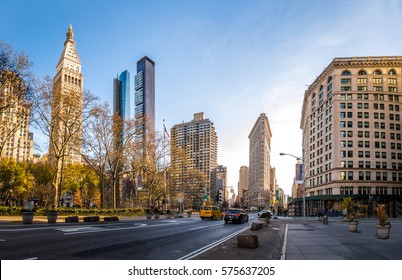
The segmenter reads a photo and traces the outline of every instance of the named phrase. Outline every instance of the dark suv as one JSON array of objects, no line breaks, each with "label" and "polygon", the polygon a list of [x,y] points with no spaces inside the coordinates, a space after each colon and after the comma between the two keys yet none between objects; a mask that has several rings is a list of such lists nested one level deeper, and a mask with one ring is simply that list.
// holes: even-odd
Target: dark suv
[{"label": "dark suv", "polygon": [[225,223],[228,223],[229,221],[234,222],[241,223],[248,222],[249,218],[247,213],[242,209],[231,209],[227,210],[224,217]]}]

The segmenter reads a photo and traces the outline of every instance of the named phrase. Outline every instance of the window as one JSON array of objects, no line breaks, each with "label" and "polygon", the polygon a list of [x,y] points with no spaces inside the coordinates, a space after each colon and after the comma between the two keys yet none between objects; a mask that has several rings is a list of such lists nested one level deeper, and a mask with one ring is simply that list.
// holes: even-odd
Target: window
[{"label": "window", "polygon": [[341,86],[341,91],[351,91],[351,87],[349,86]]},{"label": "window", "polygon": [[367,78],[358,78],[357,81],[358,84],[366,84],[367,82]]},{"label": "window", "polygon": [[388,78],[388,84],[396,85],[397,83],[397,79],[395,78]]},{"label": "window", "polygon": [[374,86],[373,89],[375,91],[382,91],[382,86]]},{"label": "window", "polygon": [[357,90],[360,91],[367,91],[367,86],[357,86]]},{"label": "window", "polygon": [[367,72],[364,70],[360,70],[358,73],[358,75],[362,76],[363,75],[367,75]]},{"label": "window", "polygon": [[341,75],[344,76],[351,76],[351,73],[349,71],[345,70],[346,71],[343,71]]},{"label": "window", "polygon": [[382,82],[382,78],[373,78],[373,83],[376,84],[381,84]]},{"label": "window", "polygon": [[376,75],[382,75],[382,74],[381,70],[378,69],[374,71],[373,74]]},{"label": "window", "polygon": [[341,79],[341,84],[351,84],[351,79],[349,78],[345,78]]},{"label": "window", "polygon": [[388,87],[388,92],[391,92],[396,93],[397,91],[397,87],[390,87],[392,86]]},{"label": "window", "polygon": [[394,70],[390,70],[388,73],[388,75],[396,75],[396,71]]}]

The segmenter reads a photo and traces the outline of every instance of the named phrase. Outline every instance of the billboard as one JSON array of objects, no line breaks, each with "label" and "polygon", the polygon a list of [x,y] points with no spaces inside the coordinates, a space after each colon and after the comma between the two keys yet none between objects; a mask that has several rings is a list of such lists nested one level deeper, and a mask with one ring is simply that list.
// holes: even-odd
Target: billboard
[{"label": "billboard", "polygon": [[296,184],[303,184],[303,179],[304,181],[303,174],[303,164],[299,163],[297,164],[296,165]]}]

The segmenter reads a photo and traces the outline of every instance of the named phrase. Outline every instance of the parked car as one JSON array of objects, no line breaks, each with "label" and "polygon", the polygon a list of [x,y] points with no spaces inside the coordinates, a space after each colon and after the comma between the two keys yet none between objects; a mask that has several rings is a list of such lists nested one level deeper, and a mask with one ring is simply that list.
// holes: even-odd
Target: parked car
[{"label": "parked car", "polygon": [[203,221],[205,218],[209,218],[212,220],[215,218],[222,219],[223,217],[223,213],[220,207],[214,206],[202,206],[200,210],[200,217]]},{"label": "parked car", "polygon": [[248,214],[242,209],[231,209],[227,210],[224,217],[225,223],[232,222],[241,223],[248,222],[249,218]]}]

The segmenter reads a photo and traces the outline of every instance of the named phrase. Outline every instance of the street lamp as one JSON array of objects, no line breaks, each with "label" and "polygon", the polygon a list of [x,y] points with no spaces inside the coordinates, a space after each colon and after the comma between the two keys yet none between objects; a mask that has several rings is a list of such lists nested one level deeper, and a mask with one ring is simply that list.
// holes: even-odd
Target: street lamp
[{"label": "street lamp", "polygon": [[298,161],[302,161],[303,165],[303,174],[302,190],[303,208],[303,224],[307,225],[306,213],[306,209],[305,192],[305,180],[304,169],[305,171],[304,162],[304,152],[303,154],[303,158],[295,156],[291,154],[284,153],[280,153],[280,157],[281,156],[287,155],[296,158]]}]

